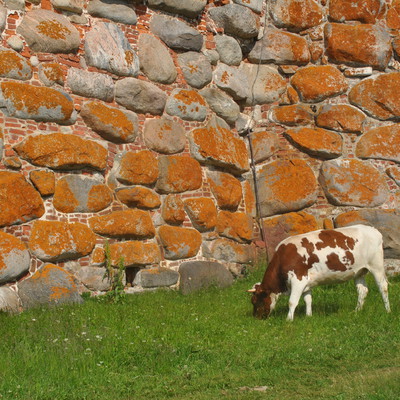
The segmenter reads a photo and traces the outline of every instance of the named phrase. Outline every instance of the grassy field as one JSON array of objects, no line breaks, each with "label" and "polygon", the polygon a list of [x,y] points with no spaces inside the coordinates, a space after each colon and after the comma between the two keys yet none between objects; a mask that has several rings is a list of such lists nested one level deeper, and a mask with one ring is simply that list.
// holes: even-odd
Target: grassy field
[{"label": "grassy field", "polygon": [[282,296],[271,319],[260,321],[252,318],[249,294],[245,292],[264,272],[259,270],[225,290],[212,289],[187,296],[171,291],[165,291],[129,296],[124,304],[103,304],[91,299],[79,306],[31,310],[19,315],[0,314],[0,399],[59,400],[197,399],[275,399],[283,400],[330,399],[343,400],[356,399],[383,400],[400,398],[400,281],[392,279],[389,292],[393,312],[387,315],[373,281],[369,280],[370,291],[363,311],[355,314],[356,293],[353,283],[314,290],[313,303],[314,317],[306,318],[303,302],[299,306],[293,323],[285,322],[288,298]]}]

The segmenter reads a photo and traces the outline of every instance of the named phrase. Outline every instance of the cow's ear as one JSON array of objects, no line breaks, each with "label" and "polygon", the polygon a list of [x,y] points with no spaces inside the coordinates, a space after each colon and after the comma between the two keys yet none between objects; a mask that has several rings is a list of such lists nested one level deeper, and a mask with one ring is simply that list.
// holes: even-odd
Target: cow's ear
[{"label": "cow's ear", "polygon": [[260,282],[259,282],[255,284],[254,284],[252,288],[248,290],[246,291],[250,293],[255,293],[260,286]]}]

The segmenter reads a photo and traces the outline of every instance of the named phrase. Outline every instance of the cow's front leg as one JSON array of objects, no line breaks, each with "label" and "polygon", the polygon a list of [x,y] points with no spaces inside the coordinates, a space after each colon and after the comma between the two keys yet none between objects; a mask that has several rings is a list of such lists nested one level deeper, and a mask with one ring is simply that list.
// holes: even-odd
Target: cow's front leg
[{"label": "cow's front leg", "polygon": [[289,299],[289,310],[287,318],[288,321],[293,321],[294,317],[294,313],[299,301],[304,289],[304,286],[299,284],[300,283],[292,283],[291,287],[291,291]]},{"label": "cow's front leg", "polygon": [[306,306],[306,315],[308,316],[312,316],[312,299],[311,290],[308,290],[304,292],[303,296]]}]

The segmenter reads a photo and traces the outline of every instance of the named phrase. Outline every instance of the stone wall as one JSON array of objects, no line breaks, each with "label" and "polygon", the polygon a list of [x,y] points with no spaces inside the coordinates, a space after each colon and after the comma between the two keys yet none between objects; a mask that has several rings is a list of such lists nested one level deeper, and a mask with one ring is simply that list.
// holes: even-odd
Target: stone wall
[{"label": "stone wall", "polygon": [[[150,0],[146,1],[56,0],[4,0],[0,7],[0,244],[0,303],[31,305],[37,298],[39,302],[76,300],[78,290],[107,290],[104,280],[104,245],[108,241],[114,266],[122,256],[127,269],[126,283],[134,288],[178,285],[188,288],[191,281],[209,276],[227,282],[226,267],[236,276],[243,265],[255,262],[264,246],[270,255],[278,242],[289,235],[316,229],[361,222],[374,225],[384,233],[386,257],[400,259],[400,147],[399,52],[400,3],[377,0],[333,0]],[[260,201],[257,213],[255,187]]]}]

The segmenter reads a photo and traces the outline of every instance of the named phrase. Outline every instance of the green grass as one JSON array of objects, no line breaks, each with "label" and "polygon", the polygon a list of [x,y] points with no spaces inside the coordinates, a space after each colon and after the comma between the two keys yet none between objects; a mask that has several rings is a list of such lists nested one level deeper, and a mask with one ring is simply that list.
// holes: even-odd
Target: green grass
[{"label": "green grass", "polygon": [[[392,308],[392,314],[386,313],[374,283],[369,279],[370,291],[363,310],[355,314],[356,293],[353,283],[315,289],[313,295],[313,317],[306,318],[304,303],[299,304],[293,323],[286,322],[288,297],[282,296],[274,313],[269,320],[253,320],[249,295],[246,291],[264,272],[259,271],[224,290],[211,289],[187,296],[171,291],[161,291],[128,297],[124,304],[105,304],[90,300],[79,306],[31,310],[18,315],[0,314],[0,399],[57,400],[197,399],[273,399],[286,400],[328,399],[343,400],[356,399],[383,400],[400,398],[400,280],[392,280],[389,291]],[[264,387],[262,392],[253,389],[260,386]]]}]

